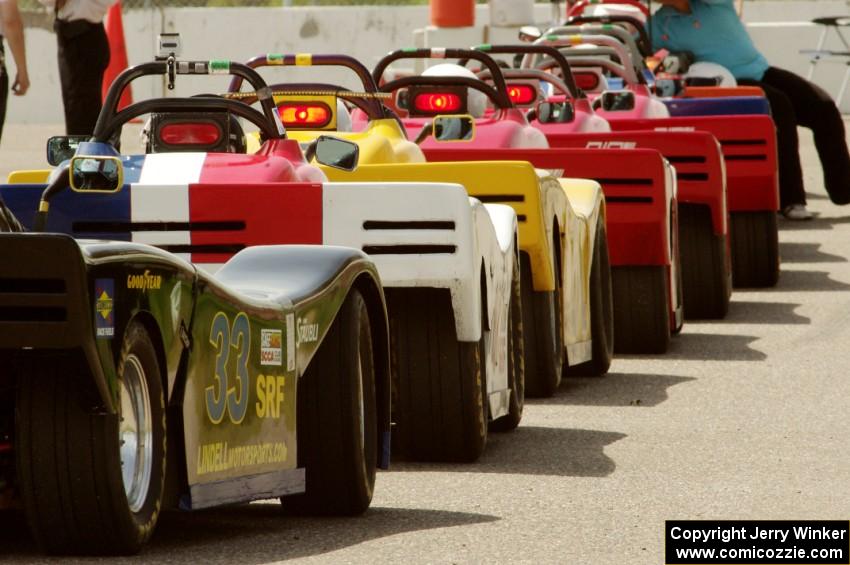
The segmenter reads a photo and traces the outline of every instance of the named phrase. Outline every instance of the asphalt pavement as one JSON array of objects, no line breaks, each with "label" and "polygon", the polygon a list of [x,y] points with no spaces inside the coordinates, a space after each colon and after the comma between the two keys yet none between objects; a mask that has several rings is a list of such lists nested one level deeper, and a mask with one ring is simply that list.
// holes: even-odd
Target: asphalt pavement
[{"label": "asphalt pavement", "polygon": [[[782,273],[778,287],[765,291],[735,291],[728,319],[716,323],[688,323],[666,356],[618,357],[606,378],[567,380],[553,399],[528,401],[522,424],[513,434],[491,435],[483,460],[473,465],[394,464],[390,471],[379,473],[372,508],[362,517],[342,519],[306,519],[281,516],[278,504],[266,502],[188,514],[165,514],[151,543],[140,556],[125,560],[164,563],[271,563],[288,561],[326,563],[508,563],[663,564],[665,519],[850,519],[850,242],[850,207],[838,208],[827,201],[810,135],[802,134],[811,208],[820,216],[806,223],[780,222]],[[6,126],[0,151],[0,171],[42,166],[44,138],[60,128]],[[0,514],[0,561],[18,563],[43,561],[19,514]]]}]

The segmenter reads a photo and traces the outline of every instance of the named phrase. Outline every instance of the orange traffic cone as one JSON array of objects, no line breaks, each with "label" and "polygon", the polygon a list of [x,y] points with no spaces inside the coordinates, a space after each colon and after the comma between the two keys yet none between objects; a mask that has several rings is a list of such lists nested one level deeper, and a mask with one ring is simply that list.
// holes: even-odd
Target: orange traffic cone
[{"label": "orange traffic cone", "polygon": [[[120,0],[109,8],[105,21],[105,28],[110,49],[110,62],[104,74],[102,86],[102,97],[105,98],[108,90],[115,78],[123,71],[128,68],[128,60],[123,26],[121,2]],[[119,111],[132,103],[132,95],[130,85],[123,91],[118,109]]]}]

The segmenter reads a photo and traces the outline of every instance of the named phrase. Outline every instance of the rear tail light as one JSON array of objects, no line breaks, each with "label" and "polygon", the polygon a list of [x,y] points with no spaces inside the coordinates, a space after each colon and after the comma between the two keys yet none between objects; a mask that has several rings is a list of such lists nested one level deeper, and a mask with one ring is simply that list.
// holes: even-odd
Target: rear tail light
[{"label": "rear tail light", "polygon": [[458,94],[452,93],[438,93],[424,93],[416,95],[414,99],[414,107],[417,111],[429,113],[438,113],[455,112],[460,111],[462,104],[461,98]]},{"label": "rear tail light", "polygon": [[588,91],[592,91],[598,88],[600,84],[600,78],[596,73],[586,72],[576,72],[574,75],[576,85],[583,90]]},{"label": "rear tail light", "polygon": [[522,106],[532,105],[537,99],[537,90],[534,86],[526,84],[515,84],[511,85],[508,85],[508,93],[511,100],[515,105]]},{"label": "rear tail light", "polygon": [[159,128],[158,138],[164,143],[168,145],[196,145],[203,146],[216,144],[222,137],[222,132],[220,128],[217,124],[210,122],[202,122],[198,123],[190,122],[179,122],[166,124]]},{"label": "rear tail light", "polygon": [[284,102],[277,105],[284,126],[291,128],[322,128],[328,125],[332,121],[333,113],[327,104],[320,102],[300,103]]}]

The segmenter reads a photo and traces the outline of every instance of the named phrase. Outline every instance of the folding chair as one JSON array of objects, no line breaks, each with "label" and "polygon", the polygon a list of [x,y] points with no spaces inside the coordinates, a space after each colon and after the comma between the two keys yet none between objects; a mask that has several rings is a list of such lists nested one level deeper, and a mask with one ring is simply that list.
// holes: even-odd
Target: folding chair
[{"label": "folding chair", "polygon": [[[850,17],[842,17],[824,17],[813,19],[812,23],[823,27],[821,35],[816,49],[812,50],[801,50],[802,54],[810,55],[810,66],[807,78],[811,81],[818,63],[822,60],[842,61],[846,69],[838,95],[836,103],[840,108],[850,80],[850,44],[842,32],[842,28],[850,28]],[[824,49],[827,40],[831,31],[838,36],[845,50],[839,51]]]}]

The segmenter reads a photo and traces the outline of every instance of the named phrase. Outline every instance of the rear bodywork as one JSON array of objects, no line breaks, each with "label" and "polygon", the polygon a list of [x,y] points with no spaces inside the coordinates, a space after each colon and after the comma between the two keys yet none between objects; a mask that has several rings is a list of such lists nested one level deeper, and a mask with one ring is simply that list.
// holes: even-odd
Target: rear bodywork
[{"label": "rear bodywork", "polygon": [[[275,178],[285,177],[306,164],[296,158],[297,142],[288,140],[278,148],[265,146],[259,155],[241,155],[191,153],[124,156],[126,186],[117,194],[61,194],[52,202],[49,229],[82,237],[103,237],[152,244],[172,252],[214,273],[235,253],[255,245],[295,244],[342,245],[366,252],[376,264],[384,288],[426,287],[448,289],[451,293],[458,340],[476,342],[489,330],[487,364],[492,418],[506,414],[509,397],[506,360],[508,321],[502,311],[508,302],[516,249],[516,217],[508,207],[493,205],[486,208],[447,175],[447,182],[387,182],[383,179],[343,183],[329,182],[318,169],[300,178],[315,178],[317,182],[275,182]],[[14,211],[34,210],[44,185],[11,185],[0,188],[0,194]]]},{"label": "rear bodywork", "polygon": [[[168,461],[168,474],[180,484],[175,502],[187,510],[277,496],[304,491],[304,470],[297,467],[297,415],[295,410],[300,380],[350,290],[358,287],[368,304],[373,335],[378,397],[379,465],[388,464],[390,412],[388,333],[384,302],[377,271],[363,253],[351,249],[287,246],[249,249],[235,255],[217,275],[211,276],[169,252],[151,246],[124,241],[78,240],[63,234],[0,233],[0,356],[8,370],[2,377],[5,391],[16,379],[37,378],[40,367],[58,362],[71,379],[77,379],[80,401],[94,414],[117,414],[117,368],[125,331],[131,323],[141,322],[152,339],[160,365],[170,425],[177,430],[168,449],[178,455]],[[223,353],[211,334],[219,324],[237,323],[242,327],[240,388],[230,411],[242,413],[242,418],[211,418],[209,390],[215,390],[216,361]],[[313,329],[309,340],[297,331],[307,323]],[[4,409],[9,407],[9,397],[2,398]]]}]

